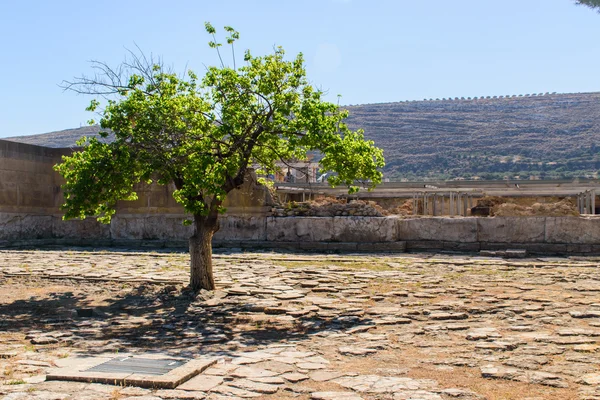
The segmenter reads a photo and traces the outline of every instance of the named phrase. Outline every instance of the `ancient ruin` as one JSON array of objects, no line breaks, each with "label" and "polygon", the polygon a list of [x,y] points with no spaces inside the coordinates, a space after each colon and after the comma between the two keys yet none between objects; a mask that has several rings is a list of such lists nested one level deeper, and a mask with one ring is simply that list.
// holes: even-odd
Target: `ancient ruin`
[{"label": "ancient ruin", "polygon": [[0,140],[0,355],[0,395],[7,399],[228,399],[255,398],[327,400],[370,399],[475,400],[510,398],[553,399],[598,399],[599,325],[597,256],[600,252],[600,219],[596,214],[596,180],[577,181],[388,183],[373,191],[351,195],[316,181],[314,170],[306,181],[278,179],[271,189],[259,184],[255,175],[240,189],[230,195],[220,229],[214,239],[217,291],[195,294],[185,288],[190,257],[185,250],[190,229],[181,223],[187,217],[173,200],[169,188],[139,184],[137,202],[122,202],[110,225],[102,225],[93,220],[63,221],[58,207],[62,200],[61,179],[51,168],[71,149],[55,149]]}]

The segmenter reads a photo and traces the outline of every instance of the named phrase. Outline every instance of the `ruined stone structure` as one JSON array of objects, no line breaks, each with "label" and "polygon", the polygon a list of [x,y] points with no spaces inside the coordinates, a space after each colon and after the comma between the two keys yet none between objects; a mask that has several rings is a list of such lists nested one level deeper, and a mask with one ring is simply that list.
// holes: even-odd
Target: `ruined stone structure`
[{"label": "ruined stone structure", "polygon": [[[93,219],[63,221],[59,207],[63,201],[63,194],[59,186],[63,183],[62,177],[51,168],[61,161],[61,156],[71,154],[72,149],[57,149],[0,140],[0,240],[5,244],[17,241],[40,239],[64,239],[74,242],[134,240],[185,240],[191,235],[191,227],[181,225],[185,216],[183,208],[171,197],[171,189],[165,186],[140,184],[135,189],[138,195],[138,201],[120,202],[117,207],[117,213],[110,225],[99,224]],[[215,238],[252,238],[258,221],[263,221],[271,208],[271,197],[268,190],[251,180],[239,190],[230,193],[224,205],[228,210],[221,221],[221,230]]]},{"label": "ruined stone structure", "polygon": [[[472,251],[517,248],[540,253],[574,253],[583,254],[600,253],[600,217],[500,217],[488,218],[466,217],[275,217],[271,215],[272,199],[267,189],[251,179],[244,187],[230,194],[226,203],[228,211],[221,219],[221,228],[214,238],[214,246],[277,249],[296,249],[338,251],[372,251],[447,250]],[[182,208],[172,198],[169,188],[153,185],[137,185],[138,201],[119,203],[111,225],[101,225],[92,218],[82,221],[62,221],[59,207],[62,201],[61,177],[51,169],[71,149],[54,149],[0,140],[0,246],[54,244],[64,244],[186,247],[192,228],[181,224],[185,216]],[[464,214],[464,208],[470,197],[465,195],[445,199],[458,214]],[[594,197],[589,194],[580,203],[585,207],[591,207]]]}]

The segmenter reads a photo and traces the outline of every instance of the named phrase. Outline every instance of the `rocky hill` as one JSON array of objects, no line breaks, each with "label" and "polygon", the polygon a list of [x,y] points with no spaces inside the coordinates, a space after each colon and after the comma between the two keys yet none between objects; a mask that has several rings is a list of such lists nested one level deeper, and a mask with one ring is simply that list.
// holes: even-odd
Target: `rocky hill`
[{"label": "rocky hill", "polygon": [[75,147],[78,140],[82,137],[96,137],[101,139],[98,133],[100,131],[100,127],[96,125],[92,126],[86,126],[78,128],[69,129],[41,134],[3,138],[3,140],[6,140],[53,148],[64,148]]},{"label": "rocky hill", "polygon": [[[505,176],[527,178],[531,176],[547,178],[596,177],[600,167],[600,93],[583,93],[579,94],[551,94],[468,99],[436,100],[345,106],[351,112],[347,123],[353,128],[363,127],[366,136],[384,149],[387,164],[385,170],[386,176],[392,179],[449,179],[481,177],[487,179],[500,179]],[[81,136],[97,136],[98,127],[93,126],[37,135],[6,138],[10,140],[52,147],[72,147]]]},{"label": "rocky hill", "polygon": [[600,93],[584,93],[580,94],[552,94],[490,98],[438,100],[360,105],[346,107],[350,112],[348,123],[352,128],[363,127],[366,136],[384,149],[387,163],[386,175],[392,178],[421,179],[425,178],[446,179],[482,177],[488,179],[520,176],[523,180],[533,176],[545,178],[566,178],[578,176],[595,176],[600,168]]}]

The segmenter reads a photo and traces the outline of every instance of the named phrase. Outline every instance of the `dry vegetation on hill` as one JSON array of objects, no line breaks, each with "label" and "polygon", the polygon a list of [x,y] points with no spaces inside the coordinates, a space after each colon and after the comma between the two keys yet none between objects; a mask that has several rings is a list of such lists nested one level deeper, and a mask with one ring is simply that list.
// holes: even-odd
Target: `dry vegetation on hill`
[{"label": "dry vegetation on hill", "polygon": [[347,106],[350,112],[349,125],[354,128],[363,127],[365,135],[385,150],[387,176],[393,178],[421,179],[426,178],[445,179],[481,177],[488,179],[497,179],[507,175],[527,179],[532,175],[544,178],[564,178],[595,175],[600,167],[600,93],[554,94],[539,96],[461,100],[441,100]]},{"label": "dry vegetation on hill", "polygon": [[[387,164],[385,170],[386,176],[393,179],[447,179],[480,177],[486,179],[501,179],[505,176],[527,178],[531,176],[548,178],[596,177],[600,167],[600,93],[550,94],[533,96],[404,102],[347,106],[350,113],[348,123],[353,128],[364,128],[366,136],[384,149]],[[81,135],[96,136],[99,127],[92,126],[38,135],[14,137],[9,140],[51,147],[72,147]]]}]

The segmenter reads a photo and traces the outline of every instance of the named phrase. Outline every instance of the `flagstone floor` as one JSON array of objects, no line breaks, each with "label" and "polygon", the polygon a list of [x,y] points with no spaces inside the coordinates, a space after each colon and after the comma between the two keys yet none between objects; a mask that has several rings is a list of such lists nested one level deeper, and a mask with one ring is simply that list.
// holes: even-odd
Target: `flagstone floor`
[{"label": "flagstone floor", "polygon": [[[71,249],[52,250],[0,250],[0,395],[7,399],[228,399],[251,398],[280,399],[600,399],[600,258],[531,258],[516,261],[463,255],[431,254],[330,255],[228,252],[214,255],[217,290],[195,296],[184,287],[188,278],[188,255],[183,253]],[[58,369],[77,365],[88,356],[114,357],[126,355],[160,355],[215,361],[208,369],[174,389],[127,387],[81,382],[48,381],[45,377]]]}]

